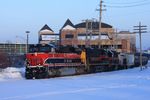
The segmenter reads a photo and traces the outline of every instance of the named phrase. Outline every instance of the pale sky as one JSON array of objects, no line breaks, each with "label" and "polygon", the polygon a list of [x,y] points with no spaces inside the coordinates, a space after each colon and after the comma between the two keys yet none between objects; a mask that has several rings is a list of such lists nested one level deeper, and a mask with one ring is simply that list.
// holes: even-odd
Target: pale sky
[{"label": "pale sky", "polygon": [[[55,32],[56,33],[58,33],[60,29],[68,18],[75,24],[82,22],[82,20],[87,19],[97,18],[98,20],[99,14],[95,9],[99,8],[99,4],[100,0],[1,0],[0,3],[0,35],[1,33],[0,42],[12,41],[11,42],[15,43],[16,41],[16,36],[18,36],[18,40],[17,41],[25,41],[26,36],[25,31],[31,31],[30,36],[30,43],[37,43],[38,33],[38,31],[42,28],[44,24],[48,24]],[[147,25],[148,27],[148,33],[143,35],[143,48],[147,48],[150,47],[150,27],[150,0],[104,0],[104,3],[106,11],[103,12],[103,16],[102,21],[111,25],[116,29],[119,30],[128,30],[133,31],[133,26],[138,25],[139,21],[141,21],[143,25]],[[137,41],[138,39],[138,34],[137,36]]]}]

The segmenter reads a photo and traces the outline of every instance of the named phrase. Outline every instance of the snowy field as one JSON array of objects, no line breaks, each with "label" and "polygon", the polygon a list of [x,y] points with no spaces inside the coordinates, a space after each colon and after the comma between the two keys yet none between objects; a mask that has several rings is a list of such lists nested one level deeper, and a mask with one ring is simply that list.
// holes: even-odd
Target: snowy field
[{"label": "snowy field", "polygon": [[150,96],[150,67],[147,69],[142,70],[144,71],[140,71],[140,68],[137,68],[119,71],[94,74],[89,75],[75,76],[56,78],[37,80],[26,80],[23,76],[24,69],[20,69],[10,68],[4,70],[0,72],[0,100],[149,100]]}]

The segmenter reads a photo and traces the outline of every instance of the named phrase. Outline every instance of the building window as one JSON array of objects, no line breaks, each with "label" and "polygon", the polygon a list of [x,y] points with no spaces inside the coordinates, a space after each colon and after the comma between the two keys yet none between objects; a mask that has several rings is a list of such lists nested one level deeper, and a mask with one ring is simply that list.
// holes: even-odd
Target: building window
[{"label": "building window", "polygon": [[54,41],[59,40],[59,35],[55,34],[50,35],[52,34],[48,35],[41,35],[39,39],[41,41]]},{"label": "building window", "polygon": [[88,40],[89,39],[90,39],[88,34],[84,33],[80,34],[79,33],[77,39],[80,40],[86,40],[86,35]]},{"label": "building window", "polygon": [[118,49],[122,49],[122,45],[118,45]]},{"label": "building window", "polygon": [[70,39],[74,38],[74,35],[70,34],[66,34],[65,37],[66,39]]}]

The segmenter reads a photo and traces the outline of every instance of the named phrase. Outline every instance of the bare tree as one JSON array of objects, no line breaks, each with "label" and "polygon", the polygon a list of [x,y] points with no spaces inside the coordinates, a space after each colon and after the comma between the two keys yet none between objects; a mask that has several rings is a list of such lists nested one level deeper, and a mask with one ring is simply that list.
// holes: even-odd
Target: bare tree
[{"label": "bare tree", "polygon": [[5,68],[11,66],[11,60],[7,53],[1,52],[0,53],[0,68]]}]

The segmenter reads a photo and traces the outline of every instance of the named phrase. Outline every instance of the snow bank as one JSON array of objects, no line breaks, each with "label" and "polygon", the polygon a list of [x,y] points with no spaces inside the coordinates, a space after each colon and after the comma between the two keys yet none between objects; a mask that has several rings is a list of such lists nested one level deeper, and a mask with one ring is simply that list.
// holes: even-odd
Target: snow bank
[{"label": "snow bank", "polygon": [[47,79],[37,80],[23,80],[25,79],[20,80],[10,81],[6,81],[0,82],[0,100],[70,100],[121,100],[148,100],[148,98],[150,98],[149,92],[150,94],[150,69],[148,65],[148,68],[141,71],[139,67],[131,69],[118,71],[110,72],[106,72],[94,74],[75,76],[63,77]]},{"label": "snow bank", "polygon": [[0,81],[2,81],[10,79],[22,79],[23,78],[24,68],[19,68],[9,67],[5,69],[0,69]]}]

